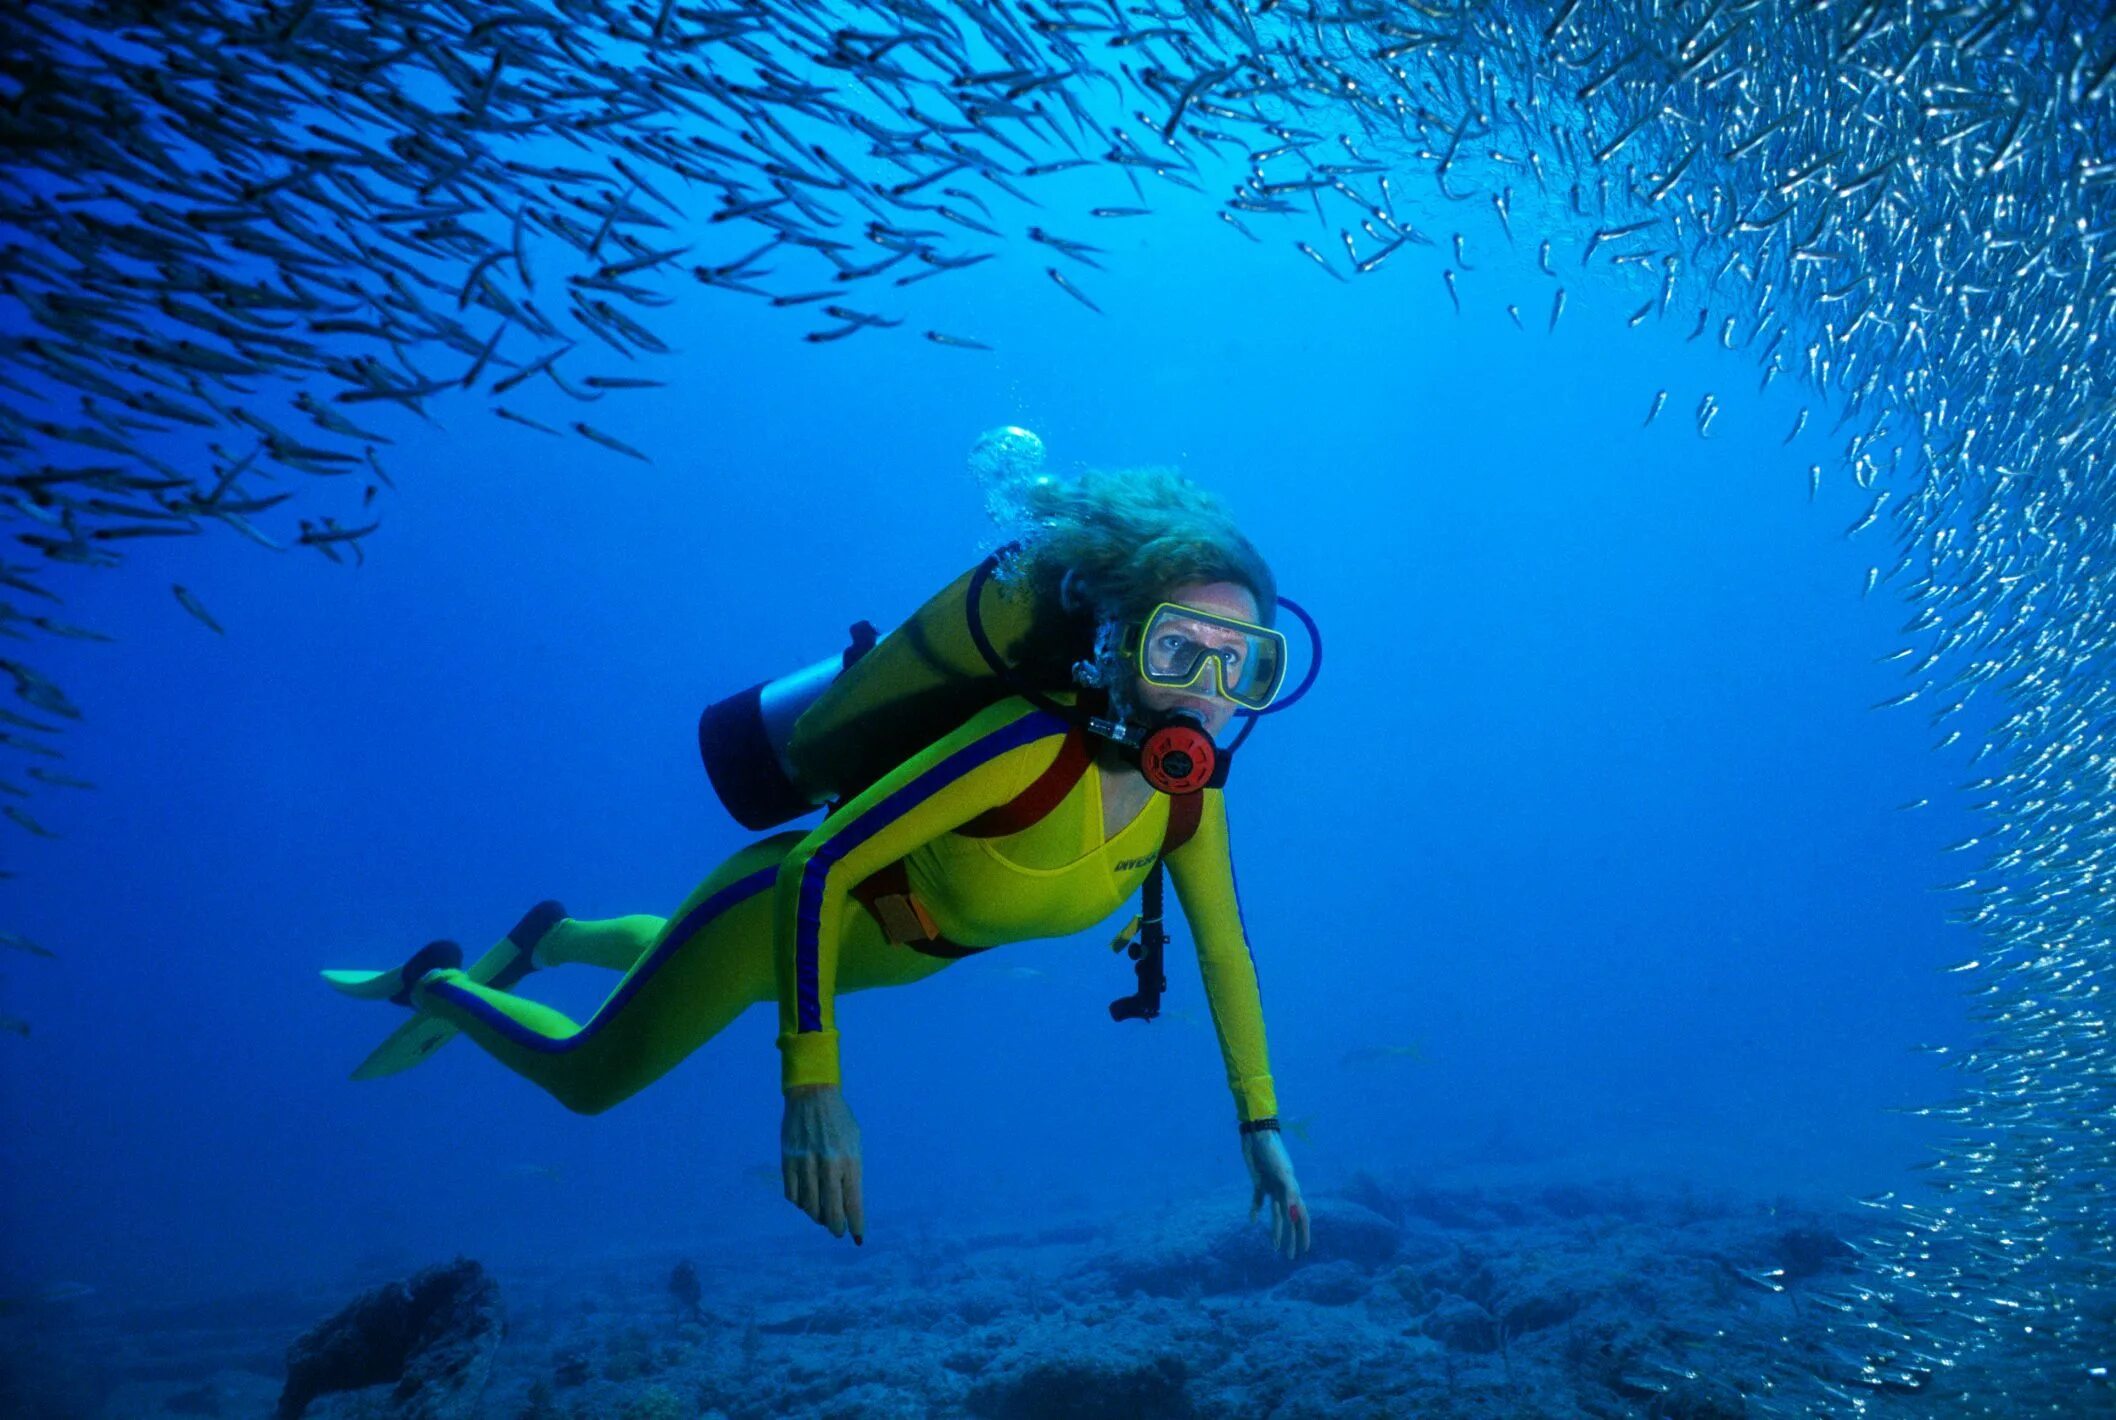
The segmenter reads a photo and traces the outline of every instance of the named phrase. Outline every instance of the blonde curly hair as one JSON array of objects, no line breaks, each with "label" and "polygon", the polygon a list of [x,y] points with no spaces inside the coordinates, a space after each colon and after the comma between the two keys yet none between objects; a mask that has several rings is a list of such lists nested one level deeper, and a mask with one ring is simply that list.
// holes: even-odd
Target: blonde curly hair
[{"label": "blonde curly hair", "polygon": [[1173,468],[1144,467],[1108,470],[1090,469],[1071,479],[1038,473],[988,486],[988,511],[1011,546],[1002,551],[1000,577],[1027,588],[1036,604],[1062,608],[1075,617],[1092,616],[1098,627],[1094,656],[1073,666],[1075,681],[1116,689],[1121,679],[1116,647],[1121,627],[1142,620],[1179,586],[1222,581],[1240,584],[1254,594],[1261,624],[1273,625],[1277,609],[1276,580],[1268,564],[1215,496]]},{"label": "blonde curly hair", "polygon": [[1276,580],[1265,560],[1215,496],[1173,468],[1143,467],[1112,470],[1091,469],[1067,480],[1043,474],[992,491],[991,515],[1014,547],[1002,560],[1001,577],[1027,584],[1039,598],[1083,610],[1091,608],[1098,620],[1122,622],[1141,620],[1177,586],[1227,580],[1247,587],[1256,598],[1261,623],[1273,625],[1277,606]]}]

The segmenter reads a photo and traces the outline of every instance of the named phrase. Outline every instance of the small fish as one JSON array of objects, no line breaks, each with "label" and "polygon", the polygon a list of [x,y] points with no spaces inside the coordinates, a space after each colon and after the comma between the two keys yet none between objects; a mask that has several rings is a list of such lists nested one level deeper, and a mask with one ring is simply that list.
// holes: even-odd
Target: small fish
[{"label": "small fish", "polygon": [[378,530],[379,522],[351,528],[339,526],[334,518],[326,517],[319,520],[302,520],[300,534],[297,540],[304,545],[319,546],[336,543],[354,543]]},{"label": "small fish", "polygon": [[562,437],[561,431],[502,406],[493,405],[494,413],[501,418],[555,436]]},{"label": "small fish", "polygon": [[[0,1015],[0,1032],[11,1033],[26,1038],[31,1035],[31,1028],[27,1021],[17,1017]],[[4,1299],[0,1299],[0,1316],[19,1307],[20,1303],[12,1304]]]},{"label": "small fish", "polygon": [[1294,246],[1318,265],[1334,279],[1342,282],[1345,278],[1333,268],[1325,257],[1306,242],[1296,240]]},{"label": "small fish", "polygon": [[1658,224],[1657,219],[1649,219],[1614,227],[1597,229],[1590,233],[1589,239],[1583,248],[1580,265],[1585,267],[1602,244],[1641,232]]},{"label": "small fish", "polygon": [[1872,525],[1876,521],[1883,506],[1888,502],[1891,495],[1890,490],[1882,489],[1864,514],[1844,531],[1844,537],[1849,538],[1856,535]]},{"label": "small fish", "polygon": [[1789,445],[1804,430],[1809,418],[1809,409],[1803,406],[1797,414],[1796,419],[1791,429],[1782,442]]},{"label": "small fish", "polygon": [[14,805],[0,806],[0,812],[35,836],[50,839],[60,837],[55,833],[50,831],[25,811]]},{"label": "small fish", "polygon": [[103,642],[112,642],[114,638],[104,633],[39,616],[26,619],[30,624],[48,633],[62,638]]},{"label": "small fish", "polygon": [[923,337],[931,342],[945,347],[981,351],[991,351],[993,347],[983,343],[933,330],[926,330]]},{"label": "small fish", "polygon": [[173,584],[172,589],[174,596],[183,609],[208,628],[217,634],[225,634],[224,629],[189,590],[180,584]]},{"label": "small fish", "polygon": [[572,426],[574,431],[591,440],[615,451],[639,460],[651,463],[652,461],[647,455],[615,438],[598,430],[582,421],[575,421]]},{"label": "small fish", "polygon": [[1461,305],[1457,289],[1455,273],[1452,269],[1444,269],[1442,273],[1443,280],[1455,312],[1459,316],[1461,312]]},{"label": "small fish", "polygon": [[0,660],[0,669],[13,677],[15,694],[35,708],[73,720],[82,719],[81,712],[56,684],[29,667],[11,660]]},{"label": "small fish", "polygon": [[80,779],[55,771],[48,770],[34,765],[28,768],[27,772],[30,776],[52,786],[88,790],[96,788],[92,782]]},{"label": "small fish", "polygon": [[0,948],[20,951],[30,955],[55,959],[56,953],[17,933],[0,931]]},{"label": "small fish", "polygon": [[1045,269],[1047,276],[1069,295],[1095,313],[1102,314],[1101,308],[1068,281],[1055,267]]},{"label": "small fish", "polygon": [[503,318],[479,351],[473,363],[461,380],[461,388],[471,389],[496,354],[501,339],[512,323],[509,319]]},{"label": "small fish", "polygon": [[1566,303],[1566,290],[1560,286],[1556,291],[1548,322],[1547,333],[1553,333],[1564,311]]}]

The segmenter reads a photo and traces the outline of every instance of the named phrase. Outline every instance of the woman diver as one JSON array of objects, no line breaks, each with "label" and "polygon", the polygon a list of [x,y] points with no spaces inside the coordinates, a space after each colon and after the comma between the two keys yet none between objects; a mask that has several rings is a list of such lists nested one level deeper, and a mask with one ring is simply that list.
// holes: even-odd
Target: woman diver
[{"label": "woman diver", "polygon": [[[577,1112],[601,1112],[660,1077],[755,1003],[777,1002],[785,1105],[781,1137],[784,1196],[835,1235],[864,1239],[861,1134],[840,1088],[837,994],[921,980],[960,958],[1009,942],[1075,934],[1107,919],[1143,887],[1145,910],[1120,939],[1137,961],[1141,993],[1111,1005],[1117,1020],[1158,1012],[1162,861],[1190,923],[1253,1186],[1251,1217],[1269,1200],[1274,1248],[1293,1258],[1310,1246],[1310,1219],[1278,1128],[1256,974],[1236,897],[1222,788],[1231,753],[1216,742],[1238,710],[1260,714],[1279,696],[1288,664],[1273,573],[1215,499],[1177,473],[1148,470],[1018,479],[993,497],[993,515],[1017,537],[878,643],[864,623],[844,656],[709,708],[700,735],[716,790],[745,827],[767,828],[828,802],[823,823],[754,841],[714,870],[672,915],[578,920],[543,902],[467,971],[455,942],[432,942],[393,972],[325,972],[340,991],[411,1006],[417,1015],[354,1074],[363,1079],[412,1066],[458,1031]],[[512,991],[530,971],[572,961],[623,971],[623,980],[584,1025]]]}]

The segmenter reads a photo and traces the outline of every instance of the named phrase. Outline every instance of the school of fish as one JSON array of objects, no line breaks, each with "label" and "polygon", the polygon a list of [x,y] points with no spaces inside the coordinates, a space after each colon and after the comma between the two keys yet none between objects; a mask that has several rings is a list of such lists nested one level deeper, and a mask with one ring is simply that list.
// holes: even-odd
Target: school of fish
[{"label": "school of fish", "polygon": [[[903,287],[992,259],[1036,261],[1062,298],[1097,312],[1095,227],[1146,213],[1173,188],[1210,196],[1230,238],[1282,243],[1341,282],[1422,260],[1458,311],[1476,294],[1479,259],[1464,230],[1419,230],[1412,209],[1492,217],[1552,284],[1548,308],[1505,304],[1513,324],[1554,329],[1586,283],[1633,290],[1632,322],[1680,320],[1808,399],[1787,439],[1829,425],[1834,465],[1869,498],[1847,534],[1880,546],[1867,581],[1904,599],[1902,713],[1926,714],[1940,746],[1968,737],[1982,822],[1951,888],[1981,947],[1962,971],[1981,1031],[1961,1070],[1926,1195],[1876,1195],[1857,1285],[1806,1298],[1801,1342],[1768,1368],[1722,1378],[1756,1415],[2077,1413],[2112,1404],[2116,1073],[2107,1038],[2116,835],[2110,468],[2116,404],[2104,335],[2116,329],[2116,119],[2116,26],[2099,1],[1933,0],[1138,0],[302,0],[281,4],[44,1],[10,5],[0,44],[0,387],[0,584],[17,710],[0,710],[4,794],[83,785],[50,765],[75,704],[33,665],[39,637],[96,635],[57,618],[53,564],[114,565],[129,541],[226,527],[266,547],[359,559],[390,443],[368,414],[480,399],[499,417],[636,458],[617,413],[539,420],[506,400],[532,380],[584,405],[659,383],[653,318],[690,282],[820,314],[807,340],[912,338],[976,350],[980,334],[906,325]],[[1065,170],[1099,171],[1110,195],[1083,210],[1050,210],[1037,197]],[[1643,1405],[1692,1374],[1673,1352],[1635,1379]],[[1759,1259],[1748,1280],[1778,1292],[1783,1273]],[[48,831],[17,801],[0,807],[28,833]],[[182,608],[217,633],[212,612],[179,586]],[[1708,394],[1693,422],[1708,437],[1721,400]]]}]

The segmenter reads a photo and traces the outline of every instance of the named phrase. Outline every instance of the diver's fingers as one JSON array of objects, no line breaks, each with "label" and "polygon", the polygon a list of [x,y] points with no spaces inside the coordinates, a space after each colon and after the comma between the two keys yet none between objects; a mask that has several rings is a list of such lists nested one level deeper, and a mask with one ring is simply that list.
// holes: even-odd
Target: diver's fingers
[{"label": "diver's fingers", "polygon": [[1254,1222],[1265,1197],[1265,1191],[1262,1183],[1259,1179],[1255,1184],[1249,1218]]},{"label": "diver's fingers", "polygon": [[817,1162],[812,1155],[802,1155],[798,1161],[797,1194],[796,1203],[801,1210],[813,1218],[819,1218],[817,1201],[818,1195]]},{"label": "diver's fingers", "polygon": [[791,1155],[782,1155],[782,1172],[785,1197],[788,1202],[798,1204],[798,1174],[796,1161]]},{"label": "diver's fingers", "polygon": [[1297,1226],[1299,1247],[1302,1252],[1312,1251],[1311,1216],[1302,1202],[1297,1200],[1291,1205],[1290,1212]]},{"label": "diver's fingers", "polygon": [[845,1209],[848,1224],[856,1245],[863,1245],[865,1228],[862,1171],[860,1161],[854,1160],[848,1172],[845,1184]]},{"label": "diver's fingers", "polygon": [[1273,1245],[1274,1252],[1284,1252],[1286,1220],[1283,1204],[1280,1200],[1273,1198],[1271,1214]]},{"label": "diver's fingers", "polygon": [[843,1190],[847,1160],[839,1157],[826,1160],[823,1169],[819,1219],[835,1237],[843,1237],[846,1227],[843,1204]]}]

